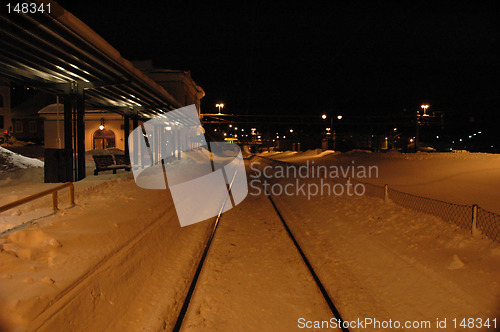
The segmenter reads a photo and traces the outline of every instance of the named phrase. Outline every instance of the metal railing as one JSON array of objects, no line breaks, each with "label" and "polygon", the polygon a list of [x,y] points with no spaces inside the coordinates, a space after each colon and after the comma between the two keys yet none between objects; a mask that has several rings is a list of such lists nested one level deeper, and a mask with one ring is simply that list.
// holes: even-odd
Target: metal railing
[{"label": "metal railing", "polygon": [[29,202],[42,197],[52,194],[52,207],[54,211],[58,210],[58,191],[69,187],[69,199],[71,207],[75,204],[74,197],[74,186],[72,182],[68,182],[58,186],[38,193],[33,195],[28,196],[5,205],[0,206],[0,213]]}]

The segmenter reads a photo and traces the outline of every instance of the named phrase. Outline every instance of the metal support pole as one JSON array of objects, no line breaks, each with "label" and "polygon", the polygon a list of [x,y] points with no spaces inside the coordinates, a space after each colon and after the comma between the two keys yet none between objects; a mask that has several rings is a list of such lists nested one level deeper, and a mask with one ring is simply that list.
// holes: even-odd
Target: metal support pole
[{"label": "metal support pole", "polygon": [[74,100],[73,96],[68,94],[64,96],[64,152],[65,160],[64,179],[61,180],[64,182],[73,182],[73,148],[72,143],[73,139],[72,134],[72,126],[73,100]]},{"label": "metal support pole", "polygon": [[384,186],[384,202],[387,202],[389,200],[388,193],[388,186],[386,183]]},{"label": "metal support pole", "polygon": [[[137,136],[137,139],[133,139],[133,162],[132,160],[133,165],[138,165],[139,161],[139,154],[138,150],[139,144],[139,135],[134,135]],[[137,115],[134,115],[132,119],[133,128],[131,129],[135,130],[139,126],[138,123],[138,119]]]},{"label": "metal support pole", "polygon": [[129,144],[128,139],[130,132],[130,118],[128,115],[124,115],[124,150],[125,156],[128,156],[129,154]]},{"label": "metal support pole", "polygon": [[84,122],[85,108],[83,90],[82,93],[77,95],[76,106],[76,115],[75,119],[76,125],[76,135],[75,133],[76,141],[76,146],[75,144],[76,152],[76,163],[77,167],[76,174],[76,179],[81,180],[86,177],[85,154],[85,120]]}]

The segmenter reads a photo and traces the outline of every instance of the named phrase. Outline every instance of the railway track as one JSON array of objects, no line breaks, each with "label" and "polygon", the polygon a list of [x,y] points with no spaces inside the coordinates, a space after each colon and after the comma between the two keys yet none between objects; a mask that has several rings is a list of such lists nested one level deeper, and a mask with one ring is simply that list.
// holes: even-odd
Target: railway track
[{"label": "railway track", "polygon": [[[343,331],[349,331],[347,327],[343,327],[344,321],[341,315],[335,305],[334,302],[321,281],[303,250],[290,229],[282,214],[276,205],[270,193],[266,191],[266,189],[263,185],[262,187],[266,196],[269,200],[274,211],[280,220],[288,236],[292,241],[302,260],[306,266],[322,296],[336,320],[340,322],[340,329]],[[225,201],[221,207],[220,211],[213,224],[213,228],[207,241],[195,273],[191,280],[189,288],[173,329],[174,332],[180,331],[192,297],[197,285],[198,280],[204,264],[209,252],[210,247],[222,217],[222,211],[228,199],[227,197]]]}]

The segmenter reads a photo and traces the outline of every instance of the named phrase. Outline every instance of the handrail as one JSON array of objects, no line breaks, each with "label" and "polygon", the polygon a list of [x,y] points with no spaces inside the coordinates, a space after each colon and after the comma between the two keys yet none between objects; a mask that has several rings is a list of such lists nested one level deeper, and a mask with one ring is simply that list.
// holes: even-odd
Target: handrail
[{"label": "handrail", "polygon": [[58,186],[38,193],[18,200],[2,206],[0,206],[0,213],[10,209],[29,202],[47,195],[52,194],[52,205],[54,211],[58,210],[58,191],[63,189],[69,187],[69,193],[70,205],[72,206],[75,204],[74,199],[74,186],[72,182],[68,182]]}]

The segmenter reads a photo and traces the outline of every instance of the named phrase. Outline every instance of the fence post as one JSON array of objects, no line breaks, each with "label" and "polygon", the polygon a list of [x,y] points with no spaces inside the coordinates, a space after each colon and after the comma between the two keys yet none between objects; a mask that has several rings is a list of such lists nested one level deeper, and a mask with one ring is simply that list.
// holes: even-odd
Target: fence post
[{"label": "fence post", "polygon": [[384,186],[384,202],[387,202],[388,200],[388,186],[386,183]]},{"label": "fence post", "polygon": [[53,192],[52,195],[53,210],[56,211],[58,208],[58,197],[57,190]]},{"label": "fence post", "polygon": [[74,185],[71,183],[70,187],[69,185],[70,201],[70,205],[73,206],[75,205],[74,196]]},{"label": "fence post", "polygon": [[477,226],[477,214],[478,206],[477,204],[473,204],[472,207],[472,225],[471,234],[474,235],[479,235],[480,232],[478,231]]}]

